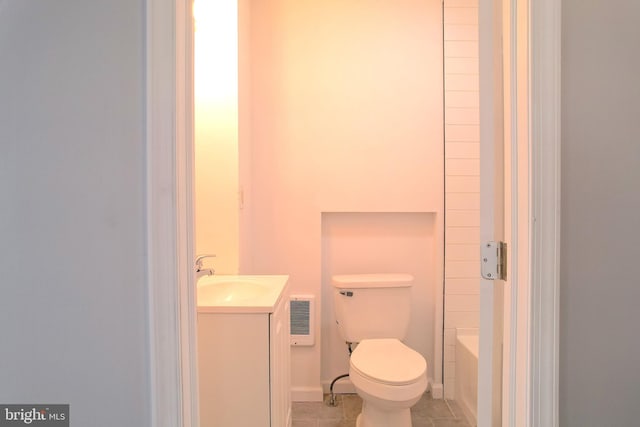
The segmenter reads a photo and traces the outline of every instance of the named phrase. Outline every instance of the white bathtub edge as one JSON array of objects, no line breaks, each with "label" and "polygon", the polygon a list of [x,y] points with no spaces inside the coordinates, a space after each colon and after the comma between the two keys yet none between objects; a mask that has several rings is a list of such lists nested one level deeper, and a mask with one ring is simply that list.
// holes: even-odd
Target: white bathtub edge
[{"label": "white bathtub edge", "polygon": [[[470,425],[477,426],[477,412],[473,408],[477,408],[477,372],[478,350],[478,329],[474,328],[461,328],[456,330],[456,372],[455,399],[459,407]],[[474,388],[475,401],[475,406],[467,400],[461,391],[464,385],[465,389]],[[460,381],[468,380],[465,384]],[[464,378],[474,376],[475,373],[475,378]]]}]

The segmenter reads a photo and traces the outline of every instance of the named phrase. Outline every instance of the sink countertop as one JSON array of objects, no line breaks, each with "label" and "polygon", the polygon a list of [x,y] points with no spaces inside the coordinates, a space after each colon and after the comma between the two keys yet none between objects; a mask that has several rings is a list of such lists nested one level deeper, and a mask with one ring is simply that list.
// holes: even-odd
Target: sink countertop
[{"label": "sink countertop", "polygon": [[202,313],[272,313],[280,300],[286,293],[289,275],[214,275],[201,277],[197,282],[197,312]]}]

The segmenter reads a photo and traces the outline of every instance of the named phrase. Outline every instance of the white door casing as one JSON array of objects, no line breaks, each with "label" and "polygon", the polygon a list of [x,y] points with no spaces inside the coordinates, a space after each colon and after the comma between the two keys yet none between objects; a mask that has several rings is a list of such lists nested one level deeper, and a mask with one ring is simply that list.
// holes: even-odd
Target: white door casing
[{"label": "white door casing", "polygon": [[531,190],[529,165],[530,161],[530,124],[529,115],[530,107],[529,84],[529,17],[528,0],[514,0],[503,4],[503,19],[505,115],[505,152],[508,158],[505,179],[508,183],[505,188],[505,210],[510,213],[505,218],[507,240],[513,248],[510,258],[511,274],[504,292],[505,310],[503,360],[502,426],[526,426],[529,418],[528,384],[529,380],[529,315],[531,275],[529,251],[531,225],[530,194]]},{"label": "white door casing", "polygon": [[[499,367],[502,377],[502,408],[498,412],[496,401],[499,373],[489,371],[498,365],[498,354],[500,287],[483,285],[481,292],[481,305],[499,303],[482,314],[481,329],[493,328],[481,349],[478,426],[558,426],[558,335],[560,179],[560,85],[561,3],[553,0],[510,0],[501,5],[499,1],[480,0],[481,134],[489,161],[496,161],[491,149],[499,126],[490,114],[498,110],[495,90],[498,84],[500,66],[496,56],[501,50],[504,56],[503,76],[504,108],[504,160],[505,238],[509,244],[509,279],[503,291],[504,313],[503,365]],[[483,240],[498,239],[498,235],[491,236],[488,230],[500,220],[486,215],[487,209],[497,206],[483,197],[485,215]],[[497,190],[490,174],[484,178],[483,190]],[[494,26],[503,17],[502,34],[498,35]],[[504,44],[502,49],[497,45],[501,40]]]},{"label": "white door casing", "polygon": [[193,261],[194,257],[193,228],[193,45],[192,6],[189,0],[147,0],[146,5],[146,66],[147,236],[147,273],[150,401],[149,406],[151,425],[155,427],[198,427],[198,418],[196,347],[196,308]]},{"label": "white door casing", "polygon": [[531,264],[529,374],[527,385],[529,408],[528,425],[532,427],[555,427],[559,426],[558,409],[559,323],[560,221],[560,155],[561,105],[560,91],[561,79],[561,0],[536,0],[529,3],[530,117],[531,159],[530,163],[531,207]]},{"label": "white door casing", "polygon": [[[480,195],[481,199],[480,216],[480,240],[482,245],[492,241],[505,241],[504,212],[504,166],[505,160],[503,142],[504,115],[503,102],[502,2],[498,0],[480,0],[479,11],[480,133]],[[503,318],[503,281],[481,279],[480,288],[480,328],[478,374],[478,403],[477,422],[479,427],[496,427],[501,425],[502,366]],[[514,249],[509,244],[508,254]]]},{"label": "white door casing", "polygon": [[526,0],[484,2],[481,14],[480,70],[481,92],[481,244],[492,240],[505,241],[507,246],[507,276],[505,280],[482,280],[481,285],[478,425],[495,427],[523,425],[528,407],[527,399],[519,399],[527,382],[529,258],[528,253],[529,229],[529,201],[528,64],[528,10],[522,6]]}]

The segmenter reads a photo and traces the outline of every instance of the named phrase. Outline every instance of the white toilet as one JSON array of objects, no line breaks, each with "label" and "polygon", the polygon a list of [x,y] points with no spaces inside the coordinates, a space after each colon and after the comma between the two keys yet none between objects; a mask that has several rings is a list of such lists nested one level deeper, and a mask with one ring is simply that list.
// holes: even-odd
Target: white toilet
[{"label": "white toilet", "polygon": [[423,356],[400,341],[406,335],[410,318],[411,287],[413,283],[413,276],[406,274],[359,274],[357,275],[337,275],[333,277],[335,311],[338,328],[343,338],[349,343],[358,343],[350,358],[349,378],[363,401],[362,411],[357,420],[357,427],[411,427],[410,409],[420,398],[427,388],[427,364]]}]

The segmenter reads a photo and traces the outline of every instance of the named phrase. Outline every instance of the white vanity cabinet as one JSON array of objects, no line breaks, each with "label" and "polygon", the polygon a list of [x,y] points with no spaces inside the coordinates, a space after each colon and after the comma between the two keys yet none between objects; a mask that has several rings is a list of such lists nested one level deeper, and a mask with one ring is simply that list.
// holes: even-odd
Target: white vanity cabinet
[{"label": "white vanity cabinet", "polygon": [[290,345],[290,307],[288,295],[287,298],[282,298],[275,311],[270,316],[270,373],[271,379],[270,383],[271,411],[271,427],[276,427],[280,426],[291,427],[291,380]]},{"label": "white vanity cabinet", "polygon": [[200,427],[287,427],[291,424],[289,303],[285,281],[281,294],[272,307],[234,312],[227,310],[217,312],[198,310],[198,342]]}]

